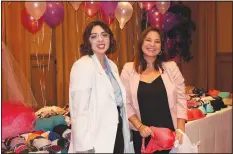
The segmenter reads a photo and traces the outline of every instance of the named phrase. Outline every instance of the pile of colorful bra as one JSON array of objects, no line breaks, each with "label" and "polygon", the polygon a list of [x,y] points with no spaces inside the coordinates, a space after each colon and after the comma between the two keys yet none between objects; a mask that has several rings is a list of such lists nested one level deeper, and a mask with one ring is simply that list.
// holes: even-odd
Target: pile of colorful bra
[{"label": "pile of colorful bra", "polygon": [[[220,92],[216,90],[212,90],[205,94],[209,96],[203,96],[199,97],[199,93],[198,95],[194,94],[189,94],[187,97],[187,105],[188,109],[187,116],[188,116],[187,121],[197,120],[198,119],[203,118],[207,115],[206,114],[215,112],[227,107],[232,105],[232,100],[231,96],[233,96],[228,92]],[[210,94],[212,95],[209,95]]]}]

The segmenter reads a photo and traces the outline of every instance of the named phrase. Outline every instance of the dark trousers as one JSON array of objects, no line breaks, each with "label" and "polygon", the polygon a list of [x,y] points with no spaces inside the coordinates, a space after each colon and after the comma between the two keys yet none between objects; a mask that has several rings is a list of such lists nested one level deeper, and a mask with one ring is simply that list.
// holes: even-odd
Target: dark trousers
[{"label": "dark trousers", "polygon": [[[134,149],[136,154],[141,154],[142,139],[142,138],[139,132],[137,131],[132,131],[133,133],[133,141]],[[169,150],[163,150],[161,151],[157,151],[152,154],[167,154],[171,151]],[[147,137],[145,140],[145,148],[149,142],[150,138],[151,137]]]},{"label": "dark trousers", "polygon": [[115,141],[114,152],[112,152],[116,154],[123,153],[124,153],[124,143],[123,132],[122,127],[123,129],[123,124],[122,119],[120,115],[120,107],[117,107],[118,111],[118,115],[119,121],[117,129],[117,132]]}]

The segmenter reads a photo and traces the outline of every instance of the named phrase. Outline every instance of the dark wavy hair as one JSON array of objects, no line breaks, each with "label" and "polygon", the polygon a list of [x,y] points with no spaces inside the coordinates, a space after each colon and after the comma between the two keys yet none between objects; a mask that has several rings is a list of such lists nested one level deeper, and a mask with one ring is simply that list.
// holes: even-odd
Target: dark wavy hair
[{"label": "dark wavy hair", "polygon": [[137,51],[134,58],[134,67],[137,73],[141,74],[147,67],[147,63],[145,59],[144,58],[144,54],[142,50],[142,46],[145,39],[148,33],[152,31],[157,32],[159,34],[161,42],[161,49],[162,53],[161,55],[157,55],[157,57],[154,63],[154,68],[157,70],[162,69],[163,72],[164,70],[162,66],[162,62],[167,61],[167,54],[166,39],[163,31],[160,29],[156,27],[151,26],[151,27],[146,28],[142,33],[139,39],[138,44]]},{"label": "dark wavy hair", "polygon": [[89,38],[91,34],[92,29],[96,26],[101,26],[105,31],[105,32],[109,34],[110,38],[110,45],[107,51],[106,50],[106,54],[109,54],[114,52],[116,48],[116,42],[114,38],[113,34],[109,27],[104,23],[101,21],[94,21],[90,23],[89,23],[84,32],[83,37],[83,44],[80,45],[80,52],[82,56],[85,55],[89,55],[89,56],[94,54],[92,50],[91,45],[89,39]]}]

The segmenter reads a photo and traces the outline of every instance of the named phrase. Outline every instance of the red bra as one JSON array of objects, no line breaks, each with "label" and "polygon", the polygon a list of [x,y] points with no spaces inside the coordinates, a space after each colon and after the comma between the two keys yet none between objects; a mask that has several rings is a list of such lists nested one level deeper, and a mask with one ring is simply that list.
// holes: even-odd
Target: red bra
[{"label": "red bra", "polygon": [[141,152],[144,153],[152,153],[158,150],[169,150],[173,147],[175,139],[175,133],[171,130],[167,128],[154,127],[152,126],[150,127],[154,134],[154,137],[151,137],[151,138],[146,148],[145,147],[145,138],[143,138],[142,143]]}]

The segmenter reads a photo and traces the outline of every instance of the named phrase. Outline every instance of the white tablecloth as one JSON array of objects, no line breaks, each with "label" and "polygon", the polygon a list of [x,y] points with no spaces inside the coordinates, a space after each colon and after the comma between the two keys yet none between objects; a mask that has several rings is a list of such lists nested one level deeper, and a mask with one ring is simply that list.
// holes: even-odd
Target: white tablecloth
[{"label": "white tablecloth", "polygon": [[189,138],[192,143],[196,143],[201,140],[199,147],[198,148],[199,153],[232,153],[232,107],[228,107],[215,112],[216,113],[208,113],[206,117],[202,119],[197,120],[188,122],[185,127],[186,129],[185,131]]}]

